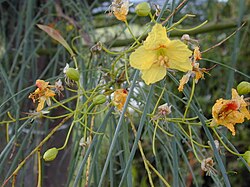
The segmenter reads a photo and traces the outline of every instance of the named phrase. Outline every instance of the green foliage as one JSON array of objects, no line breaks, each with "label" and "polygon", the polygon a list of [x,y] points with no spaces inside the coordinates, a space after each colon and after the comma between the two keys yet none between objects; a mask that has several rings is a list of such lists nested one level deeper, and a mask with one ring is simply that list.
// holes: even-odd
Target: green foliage
[{"label": "green foliage", "polygon": [[[8,1],[2,0],[0,4],[0,85],[2,89],[0,93],[0,185],[7,186],[11,183],[15,186],[157,186],[247,186],[249,182],[249,141],[249,121],[236,125],[236,134],[234,138],[225,127],[218,124],[213,127],[212,107],[218,98],[231,98],[231,89],[236,88],[239,83],[250,79],[249,72],[249,21],[247,11],[250,5],[248,1],[230,1],[226,2],[208,1],[201,2],[194,0],[177,2],[163,1],[158,8],[150,1],[151,13],[146,17],[138,17],[134,11],[136,4],[131,5],[126,21],[118,21],[111,13],[121,8],[119,2],[113,3],[99,0],[91,1],[36,1],[32,0],[16,1]],[[166,23],[167,33],[172,41],[175,36],[179,40],[183,34],[190,34],[190,41],[185,41],[191,50],[199,46],[202,53],[202,59],[192,61],[200,64],[198,73],[204,73],[204,78],[195,83],[193,73],[182,92],[177,91],[180,81],[184,73],[170,70],[164,79],[148,87],[141,78],[140,72],[130,66],[129,57],[141,45],[156,22]],[[51,84],[42,89],[35,83],[37,79],[45,80]],[[42,111],[36,111],[38,103],[43,100],[45,104]],[[63,73],[66,64],[69,64],[70,72]],[[246,24],[238,30],[244,20]],[[246,103],[250,104],[245,94]],[[51,96],[52,91],[57,96]]]}]

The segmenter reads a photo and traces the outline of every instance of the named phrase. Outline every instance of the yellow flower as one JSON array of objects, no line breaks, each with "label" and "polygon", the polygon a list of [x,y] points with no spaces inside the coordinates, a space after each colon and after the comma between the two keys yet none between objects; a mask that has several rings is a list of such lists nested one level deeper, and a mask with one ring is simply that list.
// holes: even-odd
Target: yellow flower
[{"label": "yellow flower", "polygon": [[152,29],[143,45],[136,49],[130,56],[130,62],[131,66],[142,71],[142,78],[147,85],[154,83],[163,79],[167,73],[167,69],[172,69],[179,70],[185,72],[193,69],[189,58],[193,53],[188,49],[186,45],[179,40],[171,40],[167,37],[166,33],[166,29],[160,24],[156,24]]},{"label": "yellow flower", "polygon": [[114,0],[112,3],[111,7],[112,9],[113,14],[114,14],[117,19],[122,21],[126,21],[127,13],[128,15],[129,5],[129,0]]},{"label": "yellow flower", "polygon": [[114,92],[114,96],[113,100],[114,104],[117,108],[117,109],[121,111],[126,101],[127,95],[128,95],[128,91],[125,89],[118,89]]},{"label": "yellow flower", "polygon": [[250,114],[247,108],[248,104],[244,101],[243,97],[239,96],[236,90],[232,89],[232,100],[218,99],[212,108],[212,112],[213,120],[211,124],[213,126],[216,124],[225,126],[226,127],[231,131],[233,136],[235,136],[235,129],[234,125],[237,123],[243,123],[245,119],[245,118],[250,119]]},{"label": "yellow flower", "polygon": [[42,80],[37,80],[36,82],[36,86],[38,87],[34,92],[29,95],[29,99],[30,98],[33,100],[34,104],[37,99],[38,101],[37,112],[41,111],[44,107],[45,100],[48,106],[52,105],[51,104],[51,102],[50,97],[54,97],[55,96],[55,92],[52,90],[50,89],[55,86],[53,86],[49,85],[49,82],[46,82]]}]

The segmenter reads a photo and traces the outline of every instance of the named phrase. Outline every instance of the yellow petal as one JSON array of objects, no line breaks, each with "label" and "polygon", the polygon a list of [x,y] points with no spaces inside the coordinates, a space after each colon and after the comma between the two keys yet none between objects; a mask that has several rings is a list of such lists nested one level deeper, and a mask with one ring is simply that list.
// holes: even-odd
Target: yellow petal
[{"label": "yellow petal", "polygon": [[41,97],[40,96],[39,101],[36,111],[37,109],[37,112],[41,111],[44,107],[44,105],[46,98],[45,97]]},{"label": "yellow petal", "polygon": [[145,48],[148,49],[153,50],[158,49],[164,47],[166,47],[170,41],[166,34],[166,29],[161,24],[157,24],[153,26],[152,31],[148,33],[148,37],[146,39],[144,43]]},{"label": "yellow petal", "polygon": [[194,55],[193,53],[195,61],[201,60],[202,58],[201,57],[201,53],[199,49],[199,47],[195,47],[194,51]]},{"label": "yellow petal", "polygon": [[244,121],[244,115],[241,113],[237,111],[233,111],[223,119],[222,120],[218,120],[218,123],[226,127],[231,131],[233,136],[235,135],[235,130],[234,125],[237,123],[243,123]]},{"label": "yellow petal", "polygon": [[47,97],[52,97],[56,95],[55,92],[49,89],[48,88],[45,92],[44,96]]},{"label": "yellow petal", "polygon": [[225,125],[232,133],[233,136],[235,136],[236,132],[235,133],[235,128],[233,124],[229,123],[230,124]]},{"label": "yellow petal", "polygon": [[48,87],[49,83],[50,82],[46,82],[43,80],[38,79],[37,81],[36,79],[36,86],[41,90],[43,90]]},{"label": "yellow petal", "polygon": [[153,64],[150,69],[146,70],[142,70],[142,78],[145,82],[148,85],[156,82],[161,80],[165,77],[166,73],[166,68],[155,64]]},{"label": "yellow petal", "polygon": [[189,58],[192,54],[191,50],[189,50],[185,44],[178,40],[174,40],[170,42],[165,50],[164,50],[166,55],[168,56],[169,60],[168,65],[169,63],[169,68],[179,70],[185,72],[193,69],[190,61]]},{"label": "yellow petal", "polygon": [[232,90],[232,99],[236,99],[236,100],[241,98],[236,90],[237,89],[232,88],[231,92]]},{"label": "yellow petal", "polygon": [[142,46],[138,48],[130,55],[130,65],[135,68],[140,70],[144,70],[149,69],[152,65],[157,59],[157,55],[156,51],[146,50],[144,46]]},{"label": "yellow petal", "polygon": [[46,98],[46,104],[49,106],[51,106],[51,99],[50,98]]},{"label": "yellow petal", "polygon": [[249,120],[250,120],[250,113],[246,107],[242,107],[244,108],[240,108],[240,111],[245,117],[246,118]]},{"label": "yellow petal", "polygon": [[240,111],[245,117],[246,118],[249,120],[250,118],[250,113],[248,109],[247,108],[248,105],[247,104],[244,100],[243,97],[239,96],[238,91],[237,93],[236,89],[232,89],[232,99],[234,99],[238,102],[240,103],[240,109],[239,109]]}]

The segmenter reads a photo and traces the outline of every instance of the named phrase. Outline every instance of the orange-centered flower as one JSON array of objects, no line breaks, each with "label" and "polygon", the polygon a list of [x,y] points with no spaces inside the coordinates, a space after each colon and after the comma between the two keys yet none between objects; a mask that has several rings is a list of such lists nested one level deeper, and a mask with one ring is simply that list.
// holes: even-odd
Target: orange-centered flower
[{"label": "orange-centered flower", "polygon": [[52,90],[50,89],[55,86],[53,86],[49,85],[49,82],[46,82],[42,80],[37,80],[36,82],[36,86],[38,87],[34,92],[29,95],[29,99],[30,98],[32,99],[34,103],[38,100],[37,112],[41,111],[44,107],[45,100],[48,106],[52,105],[51,104],[51,100],[50,98],[55,96],[55,92]]},{"label": "orange-centered flower", "polygon": [[114,92],[114,96],[113,100],[114,104],[117,108],[117,109],[121,111],[126,101],[127,95],[128,95],[128,91],[125,89],[118,89]]},{"label": "orange-centered flower", "polygon": [[167,36],[165,26],[164,28],[161,24],[157,24],[153,26],[152,31],[148,35],[143,45],[136,49],[130,56],[130,62],[131,66],[142,71],[142,78],[147,85],[154,83],[163,79],[167,73],[167,69],[172,69],[179,70],[185,72],[192,70],[192,66],[189,57],[193,54],[186,45],[179,40],[170,40]]},{"label": "orange-centered flower", "polygon": [[216,124],[225,126],[226,127],[231,131],[233,136],[235,135],[235,129],[234,125],[237,123],[243,123],[245,119],[245,118],[250,119],[250,114],[247,108],[248,104],[244,101],[243,97],[239,96],[236,90],[232,89],[232,100],[218,99],[212,108],[212,112],[213,120],[211,124],[213,126]]}]

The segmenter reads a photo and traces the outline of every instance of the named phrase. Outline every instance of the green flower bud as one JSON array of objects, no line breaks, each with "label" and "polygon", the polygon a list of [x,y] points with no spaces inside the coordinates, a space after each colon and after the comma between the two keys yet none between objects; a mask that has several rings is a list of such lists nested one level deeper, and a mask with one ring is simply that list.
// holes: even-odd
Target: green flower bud
[{"label": "green flower bud", "polygon": [[58,149],[54,147],[50,149],[49,149],[44,153],[43,158],[45,161],[53,161],[56,157],[58,153]]},{"label": "green flower bud", "polygon": [[250,83],[245,81],[243,81],[239,84],[238,84],[237,88],[237,92],[241,95],[250,93]]},{"label": "green flower bud", "polygon": [[150,5],[148,4],[150,3],[144,2],[143,2],[139,4],[135,7],[136,14],[139,16],[146,16],[150,13],[151,9]]},{"label": "green flower bud", "polygon": [[245,159],[249,166],[250,166],[250,151],[246,151],[243,156],[244,160]]},{"label": "green flower bud", "polygon": [[99,105],[105,103],[106,101],[106,96],[102,94],[101,95],[97,95],[93,100],[93,104],[95,105]]},{"label": "green flower bud", "polygon": [[76,81],[78,81],[80,76],[79,71],[73,68],[67,68],[66,71],[66,76],[70,79]]}]

